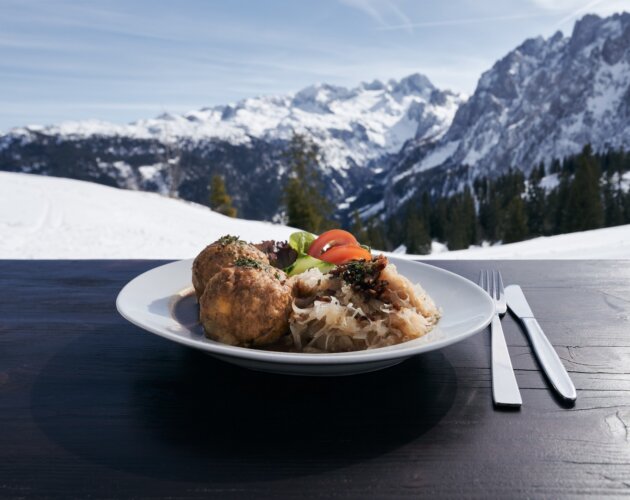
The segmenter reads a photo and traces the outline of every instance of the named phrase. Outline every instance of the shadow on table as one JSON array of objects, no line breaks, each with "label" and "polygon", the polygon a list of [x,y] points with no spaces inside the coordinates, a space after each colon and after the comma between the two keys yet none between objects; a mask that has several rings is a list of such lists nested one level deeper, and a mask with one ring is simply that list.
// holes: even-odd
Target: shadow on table
[{"label": "shadow on table", "polygon": [[[451,408],[457,388],[455,373],[450,363],[441,352],[428,353],[381,372],[348,377],[316,378],[282,376],[255,372],[231,366],[201,353],[152,338],[132,327],[122,327],[115,333],[105,329],[84,335],[68,345],[51,360],[38,376],[32,392],[33,418],[49,438],[71,452],[85,459],[119,470],[167,480],[228,482],[233,481],[263,481],[311,474],[342,467],[392,451],[418,438],[435,426]],[[112,336],[120,337],[120,343],[112,345]]]}]

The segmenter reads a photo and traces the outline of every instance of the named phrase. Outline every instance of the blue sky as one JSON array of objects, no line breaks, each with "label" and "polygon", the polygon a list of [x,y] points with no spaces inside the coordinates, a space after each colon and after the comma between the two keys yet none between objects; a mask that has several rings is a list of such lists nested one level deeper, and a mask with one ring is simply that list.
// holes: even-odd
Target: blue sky
[{"label": "blue sky", "polygon": [[253,95],[292,92],[318,81],[350,86],[376,78],[386,80],[417,72],[425,73],[436,85],[471,94],[481,72],[529,36],[550,36],[559,29],[568,34],[575,20],[588,11],[607,15],[627,7],[629,0],[462,0],[440,1],[414,0],[301,0],[111,1],[0,0],[0,131],[15,126],[94,118],[122,123],[168,111],[179,112],[233,101]]}]

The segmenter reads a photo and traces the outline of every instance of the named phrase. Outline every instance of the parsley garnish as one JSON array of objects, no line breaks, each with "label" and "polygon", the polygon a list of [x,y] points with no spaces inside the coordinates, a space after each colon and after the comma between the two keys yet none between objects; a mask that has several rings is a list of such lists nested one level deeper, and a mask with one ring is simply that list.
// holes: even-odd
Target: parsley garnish
[{"label": "parsley garnish", "polygon": [[250,258],[240,257],[235,260],[234,265],[240,267],[252,268],[259,269],[263,269],[267,266],[256,260]]},{"label": "parsley garnish", "polygon": [[218,239],[217,242],[220,245],[224,246],[228,245],[232,243],[243,243],[245,242],[241,240],[240,241],[239,236],[225,235]]},{"label": "parsley garnish", "polygon": [[387,264],[386,257],[380,256],[370,261],[352,261],[338,266],[330,272],[332,275],[342,278],[346,282],[357,292],[362,292],[367,298],[380,297],[384,292],[387,286],[388,282],[380,279],[381,272]]}]

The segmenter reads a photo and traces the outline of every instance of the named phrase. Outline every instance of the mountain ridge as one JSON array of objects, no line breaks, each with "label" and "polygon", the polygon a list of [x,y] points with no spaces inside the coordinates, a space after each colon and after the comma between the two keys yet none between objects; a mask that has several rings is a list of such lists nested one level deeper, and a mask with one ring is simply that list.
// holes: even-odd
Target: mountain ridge
[{"label": "mountain ridge", "polygon": [[[413,74],[399,80],[375,81],[348,88],[324,84],[311,85],[293,94],[248,98],[233,104],[210,107],[181,114],[165,113],[155,118],[119,125],[95,120],[63,123],[55,125],[18,127],[0,136],[0,170],[28,172],[90,180],[120,187],[177,194],[183,198],[202,203],[208,200],[208,184],[212,174],[222,174],[241,216],[271,220],[278,215],[286,169],[282,154],[293,132],[304,133],[311,137],[325,155],[322,170],[328,196],[338,203],[350,196],[380,169],[376,164],[385,162],[410,139],[432,140],[445,133],[462,98],[453,92],[436,88],[425,75]],[[174,163],[182,168],[176,176],[172,171]]]},{"label": "mountain ridge", "polygon": [[477,177],[485,175],[496,176],[511,168],[521,169],[527,174],[535,165],[578,153],[587,143],[597,152],[630,146],[630,13],[623,13],[604,18],[590,14],[577,21],[570,37],[558,32],[548,38],[538,37],[528,39],[507,54],[481,75],[475,92],[459,108],[448,131],[438,140],[430,144],[415,144],[403,149],[381,188],[388,213],[393,213],[423,185],[436,194],[443,195],[459,190]]},{"label": "mountain ridge", "polygon": [[[438,137],[445,132],[459,103],[463,101],[463,96],[449,90],[441,90],[435,87],[426,76],[416,73],[398,80],[363,82],[355,87],[349,88],[323,83],[311,85],[291,94],[261,96],[243,99],[235,103],[202,108],[184,113],[163,113],[154,118],[144,119],[121,125],[98,120],[69,121],[51,125],[34,125],[11,128],[6,134],[0,134],[0,149],[3,137],[18,136],[28,137],[32,133],[64,136],[75,139],[82,139],[94,136],[121,136],[137,139],[204,141],[210,139],[224,140],[236,145],[248,143],[251,137],[268,141],[289,139],[293,131],[310,133],[317,142],[333,141],[354,136],[364,140],[374,150],[362,154],[343,143],[327,144],[331,150],[339,149],[356,163],[368,161],[383,154],[397,153],[406,140],[418,136]],[[329,165],[342,169],[346,166],[338,154],[328,160]]]}]

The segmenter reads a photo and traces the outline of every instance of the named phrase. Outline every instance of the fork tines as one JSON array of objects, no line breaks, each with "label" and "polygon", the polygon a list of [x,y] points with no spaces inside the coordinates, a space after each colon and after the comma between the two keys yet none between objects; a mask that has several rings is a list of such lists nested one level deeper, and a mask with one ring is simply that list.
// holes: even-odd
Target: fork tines
[{"label": "fork tines", "polygon": [[507,308],[504,291],[504,286],[501,273],[496,270],[490,270],[486,269],[480,271],[479,284],[490,296],[495,302],[499,314],[505,314]]}]

